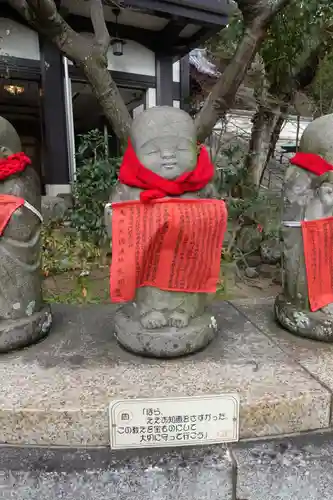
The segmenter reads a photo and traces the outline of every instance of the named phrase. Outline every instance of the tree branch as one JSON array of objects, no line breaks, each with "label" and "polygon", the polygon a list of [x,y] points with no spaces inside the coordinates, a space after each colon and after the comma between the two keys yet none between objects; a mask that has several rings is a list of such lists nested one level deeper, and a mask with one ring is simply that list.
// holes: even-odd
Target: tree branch
[{"label": "tree branch", "polygon": [[86,51],[90,50],[91,43],[84,37],[75,32],[66,22],[58,12],[57,8],[53,0],[8,0],[10,5],[21,14],[30,25],[40,33],[44,35],[55,43],[61,52],[72,61],[76,61],[82,58],[82,54]]},{"label": "tree branch", "polygon": [[255,55],[264,39],[269,24],[275,15],[293,0],[238,0],[237,4],[243,15],[245,27],[243,37],[239,43],[235,53],[232,59],[210,93],[195,120],[196,127],[199,141],[204,141],[211,132],[217,122],[233,104],[239,87],[243,80],[252,62]]},{"label": "tree branch", "polygon": [[260,25],[263,21],[270,22],[273,17],[291,1],[289,0],[238,0],[237,3],[239,9],[242,13],[245,25],[249,25],[259,21]]},{"label": "tree branch", "polygon": [[23,16],[26,21],[31,22],[31,12],[27,3],[26,0],[8,0],[8,3]]},{"label": "tree branch", "polygon": [[333,37],[331,32],[325,29],[319,34],[317,46],[313,47],[311,51],[301,58],[301,63],[296,69],[292,77],[294,83],[294,87],[298,90],[302,90],[309,86],[312,83],[316,76],[321,60],[328,51],[328,50],[332,49],[333,43]]},{"label": "tree branch", "polygon": [[102,0],[91,0],[90,11],[91,19],[97,43],[100,47],[103,53],[106,54],[110,44],[110,36],[106,25],[103,7]]},{"label": "tree branch", "polygon": [[33,28],[50,40],[57,46],[61,53],[82,69],[104,111],[105,116],[112,126],[115,133],[124,145],[127,141],[132,120],[125,103],[108,69],[107,60],[107,54],[109,35],[106,29],[101,0],[91,0],[91,11],[96,39],[90,40],[84,36],[75,32],[59,13],[54,0],[9,0],[10,4],[28,21]]}]

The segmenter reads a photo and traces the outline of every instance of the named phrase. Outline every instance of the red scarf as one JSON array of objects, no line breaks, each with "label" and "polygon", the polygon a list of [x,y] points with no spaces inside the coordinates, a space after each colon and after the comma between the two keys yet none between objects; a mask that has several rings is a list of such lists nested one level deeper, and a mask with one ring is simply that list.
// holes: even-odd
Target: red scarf
[{"label": "red scarf", "polygon": [[12,175],[18,174],[25,170],[26,166],[31,164],[31,160],[22,152],[20,152],[9,156],[5,158],[0,159],[0,181],[4,180]]},{"label": "red scarf", "polygon": [[329,171],[333,170],[333,165],[330,164],[320,156],[316,154],[298,152],[290,161],[291,164],[297,166],[306,170],[316,175],[320,176],[324,174]]},{"label": "red scarf", "polygon": [[167,180],[146,168],[138,159],[130,140],[129,140],[127,149],[124,155],[120,169],[119,178],[120,182],[129,186],[140,188],[144,190],[140,195],[141,202],[148,202],[154,199],[163,198],[169,196],[178,196],[188,192],[195,192],[205,187],[214,176],[214,167],[210,159],[208,152],[204,146],[200,146],[200,152],[196,166],[194,170],[183,174],[175,180]]}]

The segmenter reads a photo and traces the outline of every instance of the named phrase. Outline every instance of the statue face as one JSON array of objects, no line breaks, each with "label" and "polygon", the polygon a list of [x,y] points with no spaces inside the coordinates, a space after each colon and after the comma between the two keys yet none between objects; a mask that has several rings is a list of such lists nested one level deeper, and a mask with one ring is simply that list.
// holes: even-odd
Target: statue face
[{"label": "statue face", "polygon": [[285,187],[285,195],[291,204],[296,202],[299,205],[304,205],[306,204],[311,193],[311,179],[310,175],[306,172],[298,169],[294,167],[289,167],[289,176],[286,180]]},{"label": "statue face", "polygon": [[197,162],[196,132],[193,120],[186,112],[177,108],[163,106],[151,108],[142,113],[134,120],[131,133],[131,140],[139,161],[148,169],[162,177],[171,180],[175,179],[184,173],[194,169]]},{"label": "statue face", "polygon": [[319,188],[318,190],[318,194],[321,201],[325,207],[333,207],[333,184],[332,184],[328,182],[324,182]]},{"label": "statue face", "polygon": [[143,144],[136,152],[140,161],[145,167],[164,178],[171,180],[175,179],[184,173],[194,169],[197,161],[196,144],[189,138],[174,136],[169,136],[165,137],[158,137],[150,140]]},{"label": "statue face", "polygon": [[21,151],[21,144],[20,139],[15,129],[10,122],[9,122],[4,118],[0,116],[0,158],[6,158],[13,154]]}]

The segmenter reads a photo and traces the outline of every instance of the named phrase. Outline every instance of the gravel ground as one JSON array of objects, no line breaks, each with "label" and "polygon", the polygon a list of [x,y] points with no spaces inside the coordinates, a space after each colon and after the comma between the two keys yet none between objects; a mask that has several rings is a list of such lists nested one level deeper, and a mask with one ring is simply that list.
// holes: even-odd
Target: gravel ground
[{"label": "gravel ground", "polygon": [[[53,470],[8,470],[0,472],[0,500],[53,500],[57,499],[76,500],[215,500],[233,500],[231,482],[231,465],[219,448],[212,450],[195,450],[186,456],[181,452],[162,454],[159,459],[150,456],[129,458],[124,462],[100,469],[70,471],[62,468],[60,472]],[[331,500],[333,496],[333,441],[330,435],[323,438],[302,439],[297,441],[277,441],[239,447],[234,452],[239,467],[237,500]],[[29,464],[24,459],[22,469],[36,468],[36,463]]]}]

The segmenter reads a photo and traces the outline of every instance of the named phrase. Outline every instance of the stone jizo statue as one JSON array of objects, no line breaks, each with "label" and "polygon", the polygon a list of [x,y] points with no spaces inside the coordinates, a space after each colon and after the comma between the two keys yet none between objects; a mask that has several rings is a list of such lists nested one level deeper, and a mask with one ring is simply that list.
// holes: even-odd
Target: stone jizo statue
[{"label": "stone jizo statue", "polygon": [[[283,292],[275,300],[275,315],[280,324],[289,331],[300,336],[323,341],[333,341],[333,301],[317,310],[312,309],[309,298],[309,287],[305,256],[304,237],[302,233],[302,226],[308,221],[319,221],[327,223],[327,231],[332,227],[333,207],[333,115],[327,115],[313,121],[306,129],[302,137],[300,145],[300,153],[296,154],[286,172],[284,189],[282,223],[283,255]],[[315,250],[322,252],[322,260],[329,259],[333,250],[329,238],[325,244]],[[314,274],[314,285],[316,286],[321,278],[319,272]]]},{"label": "stone jizo statue", "polygon": [[[140,200],[144,203],[149,203],[150,199],[184,199],[213,198],[214,193],[211,182],[214,172],[212,164],[204,156],[209,154],[203,150],[199,154],[196,138],[196,132],[193,120],[187,113],[179,109],[170,107],[156,107],[143,112],[134,120],[131,131],[129,148],[123,160],[127,163],[127,169],[122,165],[120,172],[120,181],[115,187],[110,199],[111,204],[131,200]],[[209,307],[214,293],[191,293],[165,290],[150,286],[144,286],[136,290],[135,299],[125,305],[116,313],[115,324],[115,334],[121,344],[128,349],[144,355],[160,357],[172,357],[191,353],[207,345],[215,336],[216,324]],[[110,237],[112,233],[112,209],[108,203],[105,213],[106,223]],[[203,177],[198,181],[197,171],[203,156],[208,165],[202,169]],[[161,191],[149,187],[150,181],[159,183]],[[141,177],[143,164],[146,178]],[[183,190],[179,186],[179,182],[187,187]],[[177,252],[173,246],[172,252]]]},{"label": "stone jizo statue", "polygon": [[20,140],[13,126],[5,118],[0,117],[0,284],[0,352],[7,352],[14,349],[27,346],[46,336],[50,329],[52,320],[49,306],[43,305],[41,290],[41,236],[42,218],[40,213],[41,197],[40,185],[37,175],[31,166],[30,161],[22,152]]}]

